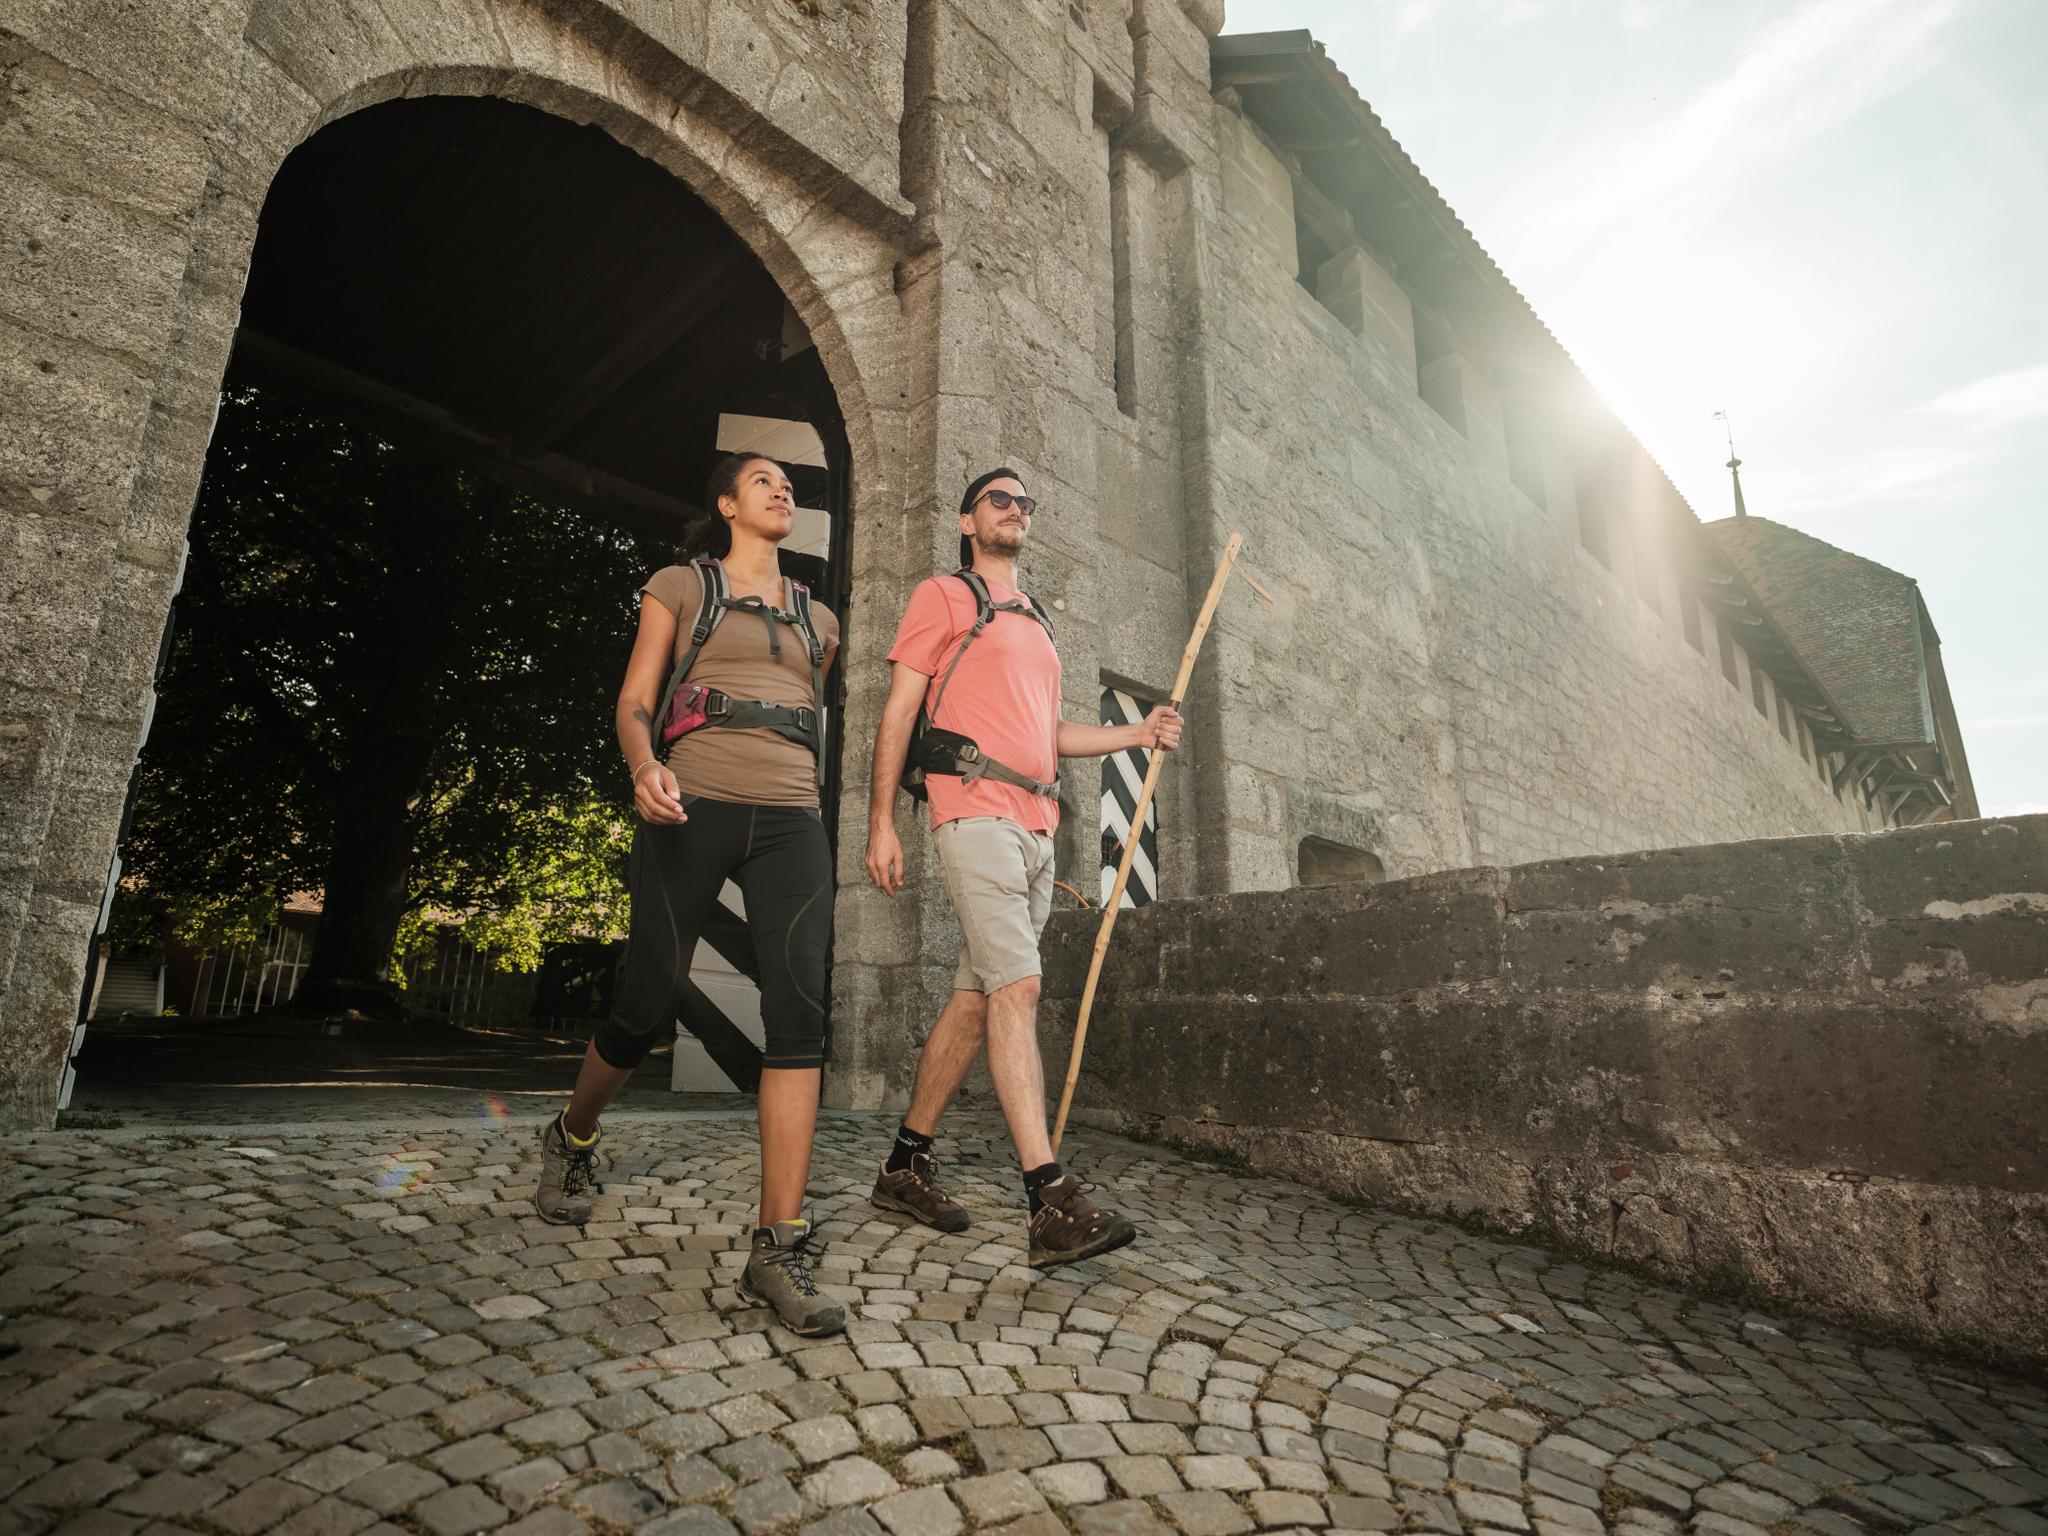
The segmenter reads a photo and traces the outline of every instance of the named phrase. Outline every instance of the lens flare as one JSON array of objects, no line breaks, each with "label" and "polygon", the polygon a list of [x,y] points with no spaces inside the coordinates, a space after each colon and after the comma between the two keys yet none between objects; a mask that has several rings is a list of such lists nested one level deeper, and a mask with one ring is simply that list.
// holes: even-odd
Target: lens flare
[{"label": "lens flare", "polygon": [[387,1155],[382,1161],[374,1183],[381,1193],[402,1195],[414,1192],[423,1187],[431,1178],[434,1172],[434,1165],[429,1154],[421,1152],[401,1152]]},{"label": "lens flare", "polygon": [[511,1110],[503,1098],[495,1094],[484,1095],[479,1101],[478,1108],[479,1115],[494,1129],[501,1131],[509,1129],[512,1119]]}]

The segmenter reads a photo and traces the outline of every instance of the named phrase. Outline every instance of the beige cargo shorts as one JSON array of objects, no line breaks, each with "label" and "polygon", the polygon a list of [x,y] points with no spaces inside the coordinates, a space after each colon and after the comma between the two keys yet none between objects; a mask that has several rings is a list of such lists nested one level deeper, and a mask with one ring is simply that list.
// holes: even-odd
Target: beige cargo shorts
[{"label": "beige cargo shorts", "polygon": [[1004,817],[976,816],[945,822],[933,832],[942,879],[965,938],[953,983],[954,989],[989,993],[1042,972],[1038,940],[1051,910],[1054,875],[1054,845],[1050,836],[1028,830]]}]

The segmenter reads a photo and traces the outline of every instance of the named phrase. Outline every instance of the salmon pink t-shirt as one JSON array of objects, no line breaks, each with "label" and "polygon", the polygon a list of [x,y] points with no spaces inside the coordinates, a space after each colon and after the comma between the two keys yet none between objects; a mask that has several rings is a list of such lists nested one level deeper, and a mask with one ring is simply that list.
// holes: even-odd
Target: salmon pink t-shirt
[{"label": "salmon pink t-shirt", "polygon": [[[1041,624],[1029,614],[998,612],[968,649],[951,677],[933,724],[971,737],[986,754],[1029,778],[1050,782],[1057,774],[1056,734],[1061,688],[1060,658]],[[978,607],[971,589],[960,578],[949,575],[926,579],[914,590],[888,657],[929,677],[925,705],[929,711],[941,680],[974,623]],[[1001,816],[1031,831],[1051,834],[1059,824],[1058,801],[986,778],[970,784],[953,775],[934,775],[927,780],[931,826],[971,816]],[[991,581],[989,594],[996,603],[1019,600],[1022,594]]]}]

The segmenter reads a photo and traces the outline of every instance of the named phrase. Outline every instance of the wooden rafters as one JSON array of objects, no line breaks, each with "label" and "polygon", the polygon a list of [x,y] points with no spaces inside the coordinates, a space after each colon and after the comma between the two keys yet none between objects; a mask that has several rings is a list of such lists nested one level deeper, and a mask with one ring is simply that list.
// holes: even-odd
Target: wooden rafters
[{"label": "wooden rafters", "polygon": [[701,321],[732,297],[750,276],[750,257],[735,243],[708,260],[663,303],[640,318],[634,326],[530,418],[511,437],[516,456],[529,457],[552,446],[596,412],[639,373],[684,338]]},{"label": "wooden rafters", "polygon": [[246,327],[235,338],[234,367],[276,376],[324,396],[363,408],[395,431],[427,442],[455,462],[536,497],[590,511],[640,531],[672,531],[701,515],[697,507],[683,499],[551,451],[517,453],[509,439],[436,404]]}]

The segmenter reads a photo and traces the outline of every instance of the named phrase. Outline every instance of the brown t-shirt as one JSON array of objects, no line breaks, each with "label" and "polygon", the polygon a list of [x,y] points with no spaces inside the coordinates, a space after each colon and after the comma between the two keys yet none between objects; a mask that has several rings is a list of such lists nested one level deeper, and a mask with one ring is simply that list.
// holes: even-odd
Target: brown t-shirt
[{"label": "brown t-shirt", "polygon": [[[806,747],[770,729],[707,727],[687,734],[674,744],[667,762],[683,794],[760,805],[816,806],[819,802],[816,760]],[[777,623],[781,659],[773,659],[765,626],[758,614],[728,609],[696,659],[687,683],[718,689],[737,700],[814,707],[810,656],[797,627]],[[673,565],[654,573],[641,590],[676,616],[678,625],[671,669],[687,650],[700,604],[701,580],[693,566]],[[841,630],[835,614],[813,600],[812,613],[820,641],[828,653],[838,645]],[[792,612],[787,592],[779,605]]]}]

